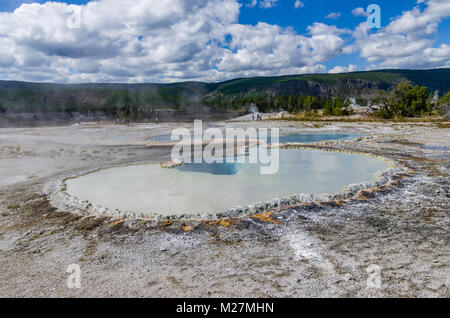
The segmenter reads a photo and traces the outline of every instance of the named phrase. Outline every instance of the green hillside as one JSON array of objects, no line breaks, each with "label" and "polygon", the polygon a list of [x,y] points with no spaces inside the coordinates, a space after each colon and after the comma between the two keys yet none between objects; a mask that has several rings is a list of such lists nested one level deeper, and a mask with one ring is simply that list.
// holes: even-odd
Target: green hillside
[{"label": "green hillside", "polygon": [[242,108],[242,104],[255,98],[272,98],[286,96],[315,96],[319,98],[340,97],[350,96],[361,99],[373,99],[381,91],[390,91],[396,83],[407,80],[419,85],[425,86],[431,91],[438,90],[441,95],[450,90],[450,69],[435,69],[433,70],[388,70],[339,74],[314,74],[271,77],[259,77],[236,79],[218,83],[187,82],[171,84],[72,84],[68,85],[11,81],[0,81],[0,112],[16,113],[21,112],[76,112],[99,111],[116,116],[122,112],[128,115],[153,112],[162,109],[169,109],[173,111],[206,111],[237,109]]},{"label": "green hillside", "polygon": [[417,85],[425,86],[431,91],[438,90],[442,95],[450,90],[450,69],[438,69],[434,70],[388,70],[365,72],[359,72],[340,74],[323,74],[297,75],[274,77],[263,77],[240,79],[229,81],[222,83],[213,91],[206,96],[213,99],[217,97],[226,98],[230,98],[250,96],[259,96],[269,94],[273,96],[295,94],[305,94],[315,96],[325,95],[330,96],[350,95],[354,97],[375,97],[380,90],[386,91],[391,89],[396,83],[407,80]]}]

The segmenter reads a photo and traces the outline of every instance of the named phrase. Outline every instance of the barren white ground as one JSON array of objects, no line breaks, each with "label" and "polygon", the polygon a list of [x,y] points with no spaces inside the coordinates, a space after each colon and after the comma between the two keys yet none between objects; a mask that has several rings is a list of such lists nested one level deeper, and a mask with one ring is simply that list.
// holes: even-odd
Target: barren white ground
[{"label": "barren white ground", "polygon": [[[120,164],[166,160],[171,152],[168,147],[148,147],[150,136],[166,134],[182,124],[138,125],[125,126],[88,124],[56,128],[0,129],[0,297],[30,296],[35,297],[248,297],[389,296],[449,297],[450,275],[450,234],[449,169],[450,130],[448,124],[422,123],[304,123],[275,121],[256,123],[214,123],[218,127],[256,125],[282,128],[284,132],[321,132],[328,131],[366,134],[369,139],[324,143],[336,149],[368,152],[397,160],[409,166],[413,174],[399,181],[398,186],[344,204],[299,206],[276,211],[274,222],[249,217],[220,224],[193,221],[162,224],[134,221],[119,221],[103,217],[82,216],[52,208],[42,193],[45,184],[86,170]],[[67,266],[75,263],[81,266],[81,289],[67,289]],[[366,283],[373,280],[374,268],[379,270],[380,286]]]}]

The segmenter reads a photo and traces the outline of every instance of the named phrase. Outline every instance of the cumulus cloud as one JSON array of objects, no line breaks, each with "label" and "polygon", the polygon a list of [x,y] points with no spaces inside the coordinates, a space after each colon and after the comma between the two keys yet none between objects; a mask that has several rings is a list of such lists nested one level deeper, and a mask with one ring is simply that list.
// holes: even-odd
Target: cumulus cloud
[{"label": "cumulus cloud", "polygon": [[[365,22],[352,31],[321,23],[314,23],[308,27],[306,34],[299,34],[292,29],[261,22],[255,25],[239,24],[239,16],[242,5],[238,0],[98,0],[82,5],[69,5],[59,2],[24,4],[13,12],[0,12],[0,78],[40,81],[67,82],[166,82],[191,80],[216,81],[245,76],[279,75],[297,73],[326,72],[324,63],[342,54],[357,52],[369,62],[369,68],[425,68],[450,66],[450,46],[446,44],[435,45],[439,23],[450,14],[450,2],[446,0],[425,0],[423,5],[401,14],[380,30],[371,32]],[[334,67],[331,72],[353,71],[353,65]],[[259,5],[265,2],[255,0],[249,4]]]},{"label": "cumulus cloud", "polygon": [[355,16],[361,16],[368,17],[369,15],[369,14],[364,8],[360,7],[359,7],[352,10],[352,14]]},{"label": "cumulus cloud", "polygon": [[262,8],[266,8],[264,9],[270,8],[276,5],[279,0],[261,0],[260,3],[260,7]]},{"label": "cumulus cloud", "polygon": [[322,24],[315,24],[309,28],[310,36],[298,35],[289,30],[265,23],[259,23],[255,26],[251,26],[236,24],[229,26],[228,31],[233,35],[230,44],[230,50],[226,51],[223,58],[218,65],[221,69],[234,76],[241,74],[249,75],[257,69],[262,74],[301,73],[313,71],[323,71],[324,67],[320,63],[341,54],[345,46],[344,40],[339,37],[341,30],[337,28],[327,27]]},{"label": "cumulus cloud", "polygon": [[308,34],[300,35],[291,29],[265,23],[254,25],[245,25],[237,23],[241,6],[237,0],[100,0],[81,5],[68,5],[64,3],[48,2],[44,4],[25,4],[11,13],[0,13],[0,72],[11,78],[23,80],[66,82],[166,82],[190,80],[216,81],[242,76],[275,75],[296,73],[325,72],[324,62],[341,54],[347,49],[340,35],[347,31],[323,24],[315,24],[308,28]]},{"label": "cumulus cloud", "polygon": [[331,19],[338,19],[341,15],[341,13],[339,12],[333,12],[329,14],[326,17],[326,18]]},{"label": "cumulus cloud", "polygon": [[294,4],[294,7],[297,8],[302,8],[304,7],[304,3],[302,1],[298,0],[296,0]]},{"label": "cumulus cloud", "polygon": [[259,7],[264,9],[268,9],[271,8],[277,4],[279,0],[250,0],[252,1],[245,6],[252,8],[255,7],[259,4]]},{"label": "cumulus cloud", "polygon": [[360,52],[361,56],[365,58],[370,64],[368,69],[383,68],[419,68],[450,67],[450,51],[448,45],[443,44],[439,47],[434,47],[437,36],[439,23],[445,18],[450,17],[450,2],[447,0],[426,0],[418,2],[426,5],[425,9],[421,10],[418,6],[411,10],[403,12],[402,14],[394,19],[386,26],[375,33],[371,33],[366,23],[359,24],[354,33],[356,47]]},{"label": "cumulus cloud", "polygon": [[355,72],[358,68],[356,65],[350,64],[347,66],[336,66],[330,70],[329,71],[330,74],[346,73],[351,72]]},{"label": "cumulus cloud", "polygon": [[251,0],[252,1],[245,6],[252,8],[254,7],[258,4],[258,0]]}]

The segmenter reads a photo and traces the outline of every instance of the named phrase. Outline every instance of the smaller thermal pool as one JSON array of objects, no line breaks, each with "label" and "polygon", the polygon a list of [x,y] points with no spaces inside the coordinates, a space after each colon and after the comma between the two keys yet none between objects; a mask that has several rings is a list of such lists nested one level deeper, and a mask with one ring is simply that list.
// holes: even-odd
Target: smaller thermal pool
[{"label": "smaller thermal pool", "polygon": [[[323,141],[336,140],[348,140],[363,136],[362,135],[348,134],[325,133],[319,134],[297,134],[279,135],[279,143],[311,143]],[[269,138],[269,144],[272,142]]]},{"label": "smaller thermal pool", "polygon": [[[279,143],[312,143],[321,141],[336,140],[346,140],[353,139],[358,137],[362,137],[363,135],[352,134],[338,133],[327,133],[313,134],[298,133],[294,134],[283,134],[279,136]],[[150,141],[163,142],[167,142],[171,141],[171,135],[160,135],[149,138]],[[271,145],[271,139],[269,135],[268,142]],[[192,136],[194,139],[199,137]]]}]

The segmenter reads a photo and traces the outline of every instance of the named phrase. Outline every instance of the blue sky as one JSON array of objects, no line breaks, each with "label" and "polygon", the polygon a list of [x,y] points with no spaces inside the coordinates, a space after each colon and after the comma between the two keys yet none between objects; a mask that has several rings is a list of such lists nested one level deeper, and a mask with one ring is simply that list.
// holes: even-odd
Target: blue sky
[{"label": "blue sky", "polygon": [[[338,0],[302,0],[304,6],[298,9],[294,8],[295,1],[287,0],[280,0],[274,6],[269,9],[265,9],[258,6],[252,8],[244,6],[242,14],[240,18],[240,22],[254,24],[259,21],[264,21],[270,23],[287,26],[292,26],[299,32],[304,32],[307,26],[319,21],[325,23],[334,20],[325,18],[332,12],[338,12],[342,15],[337,19],[339,27],[355,28],[364,18],[355,18],[352,14],[352,10],[357,7],[367,8],[369,4],[377,3],[381,7],[385,22],[391,17],[398,15],[403,11],[412,9],[417,4],[416,1],[406,0],[383,1],[365,0]],[[250,4],[251,0],[242,1],[243,4]]]},{"label": "blue sky", "polygon": [[[352,14],[352,10],[357,7],[367,8],[368,4],[377,3],[382,7],[382,19],[385,24],[390,18],[398,15],[407,10],[410,10],[416,6],[417,2],[413,0],[391,0],[387,1],[361,0],[304,0],[300,1],[305,5],[301,8],[294,8],[295,0],[280,0],[271,8],[261,8],[258,4],[254,7],[248,7],[253,0],[241,0],[242,8],[239,22],[245,24],[255,24],[261,21],[286,27],[290,26],[300,33],[306,32],[306,27],[318,21],[329,23],[331,19],[326,18],[330,13],[335,12],[341,13],[337,24],[341,27],[353,28],[359,24],[364,19],[363,17],[355,18]],[[0,3],[0,11],[13,11],[24,3],[38,3],[42,4],[49,1],[45,0],[2,0]],[[91,0],[66,0],[53,2],[63,2],[69,4],[86,4]]]},{"label": "blue sky", "polygon": [[[341,28],[346,28],[353,29],[368,18],[363,16],[355,17],[351,11],[357,7],[367,8],[367,6],[373,3],[379,4],[382,10],[382,25],[388,24],[390,18],[400,15],[403,11],[410,10],[417,5],[416,1],[406,0],[377,1],[371,0],[302,0],[304,7],[295,9],[294,5],[296,1],[288,0],[280,0],[274,6],[269,9],[265,9],[258,6],[252,8],[244,6],[252,3],[252,0],[241,1],[244,5],[239,21],[244,24],[255,24],[261,21],[286,27],[293,27],[298,33],[303,34],[307,32],[307,26],[311,25],[315,22],[321,22],[329,24],[334,24]],[[324,64],[330,67],[336,65],[353,63],[363,70],[367,64],[364,59],[359,58],[358,53],[342,55]],[[332,12],[341,14],[338,18],[326,18]],[[446,24],[448,29],[442,31],[450,36],[450,24]]]},{"label": "blue sky", "polygon": [[[1,0],[0,8],[0,44],[7,48],[0,56],[0,78],[42,81],[69,82],[101,81],[116,82],[121,81],[134,82],[149,81],[168,82],[190,80],[216,81],[243,76],[261,76],[301,73],[358,71],[387,68],[429,68],[450,66],[450,0],[444,0],[270,0],[166,0],[155,1],[141,0],[99,0],[98,4],[87,0],[58,1],[60,5],[39,1]],[[381,29],[368,29],[364,9],[373,2],[381,7]],[[69,7],[64,4],[74,4],[81,10],[79,27],[67,28],[66,20],[73,18],[73,6]],[[21,5],[38,2],[39,6]]]}]

